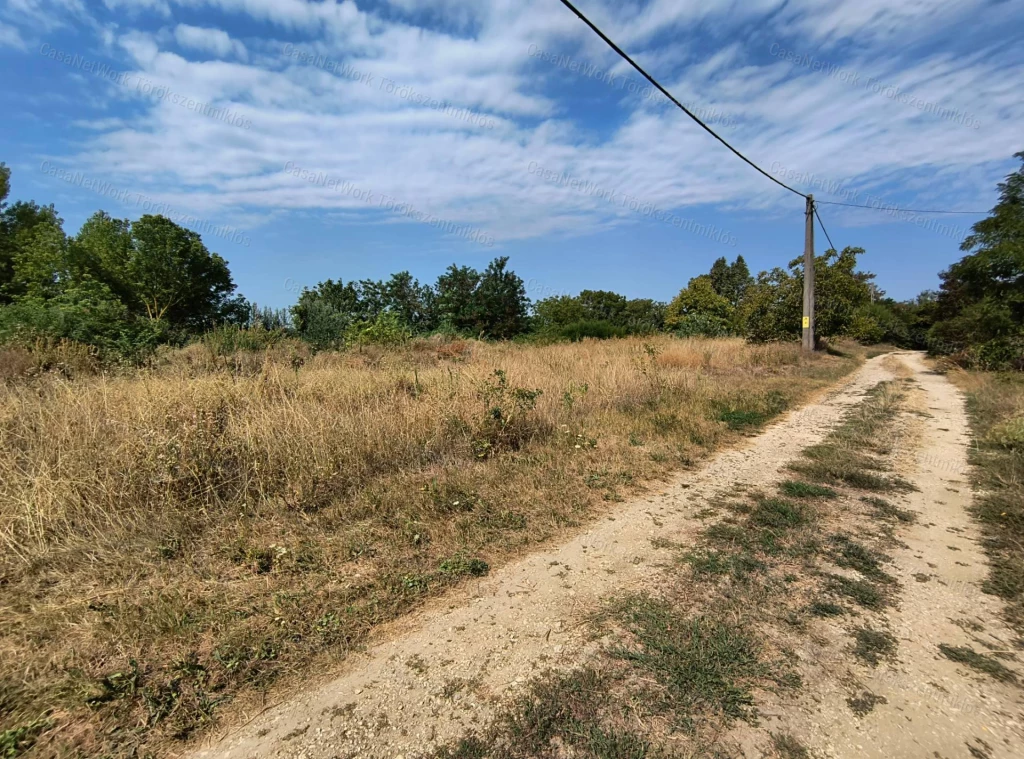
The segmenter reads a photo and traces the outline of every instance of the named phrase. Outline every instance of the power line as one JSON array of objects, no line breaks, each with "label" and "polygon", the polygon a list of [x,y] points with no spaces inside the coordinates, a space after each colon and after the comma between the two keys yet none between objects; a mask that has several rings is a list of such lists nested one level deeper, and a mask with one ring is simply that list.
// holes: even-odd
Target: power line
[{"label": "power line", "polygon": [[812,201],[812,208],[815,216],[818,220],[820,226],[826,237],[829,243],[832,250],[838,250],[832,242],[830,237],[818,212],[817,207],[817,201]]},{"label": "power line", "polygon": [[[760,167],[741,153],[678,100],[643,68],[636,62],[568,0],[560,0],[564,6],[568,8],[622,58],[671,101],[675,105],[707,132],[724,145],[733,153],[764,176],[784,188],[806,199],[808,195],[786,184]],[[881,207],[832,201],[814,201],[815,205],[814,212],[827,238],[827,233],[815,206],[819,203],[886,211],[891,210],[900,210],[910,213],[935,214],[987,215],[989,211],[924,210]]]},{"label": "power line", "polygon": [[626,61],[682,111],[736,155],[767,178],[786,189],[802,197],[807,198],[805,194],[791,187],[764,170],[741,153],[713,130],[670,93],[627,54],[568,0],[560,0],[564,5],[576,15],[622,58]]},{"label": "power line", "polygon": [[969,211],[947,210],[925,210],[901,208],[897,206],[885,207],[887,206],[875,206],[859,204],[854,204],[835,201],[814,201],[817,203],[837,205],[883,211],[888,211],[895,210],[913,213],[930,214],[956,214],[979,215],[985,215],[990,213],[990,211]]}]

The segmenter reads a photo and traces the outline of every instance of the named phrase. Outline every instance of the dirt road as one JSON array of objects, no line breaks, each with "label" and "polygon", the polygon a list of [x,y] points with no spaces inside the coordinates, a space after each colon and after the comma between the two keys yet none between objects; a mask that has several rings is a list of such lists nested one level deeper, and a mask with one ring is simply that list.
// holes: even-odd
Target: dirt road
[{"label": "dirt road", "polygon": [[[814,404],[785,417],[743,447],[719,454],[698,469],[681,475],[657,493],[628,504],[566,544],[537,553],[501,569],[382,632],[380,643],[348,661],[340,677],[256,716],[250,723],[214,740],[196,755],[202,759],[248,759],[252,757],[418,757],[486,722],[499,701],[520,689],[538,669],[580,664],[595,650],[581,621],[610,594],[643,587],[670,557],[663,545],[692,542],[702,526],[701,513],[715,497],[751,487],[766,488],[786,477],[784,466],[817,441],[872,387],[893,377],[878,358],[868,362],[854,376]],[[904,452],[905,476],[920,488],[907,505],[925,516],[901,538],[907,543],[896,558],[904,598],[889,621],[901,640],[899,662],[880,670],[823,671],[782,721],[818,755],[840,757],[1005,757],[1024,755],[1020,691],[1015,686],[979,678],[937,652],[939,643],[960,646],[978,637],[1007,648],[1013,636],[999,622],[997,603],[977,590],[986,565],[966,509],[970,500],[966,460],[967,431],[962,402],[946,379],[928,372],[918,355],[906,355],[929,416],[917,417],[919,450]],[[846,702],[852,684],[888,701],[862,719],[853,719]],[[755,740],[748,755],[762,756]]]},{"label": "dirt road", "polygon": [[[1000,618],[1000,600],[980,591],[988,570],[979,531],[968,512],[972,498],[967,450],[971,440],[962,397],[947,379],[930,371],[918,354],[904,354],[900,357],[911,369],[919,388],[911,396],[909,437],[917,446],[901,452],[901,473],[918,488],[900,504],[919,515],[917,521],[898,534],[904,546],[894,551],[892,573],[902,585],[899,605],[880,620],[899,642],[895,659],[875,669],[842,654],[848,644],[837,635],[819,644],[813,656],[819,665],[805,681],[808,685],[797,713],[786,714],[785,723],[817,756],[856,759],[905,757],[999,759],[1024,757],[1024,690],[946,657],[940,648],[974,650],[1003,663],[1011,673],[1021,671],[1014,650],[1021,650],[1015,634]],[[878,704],[862,717],[852,717],[848,700],[855,694]]]}]

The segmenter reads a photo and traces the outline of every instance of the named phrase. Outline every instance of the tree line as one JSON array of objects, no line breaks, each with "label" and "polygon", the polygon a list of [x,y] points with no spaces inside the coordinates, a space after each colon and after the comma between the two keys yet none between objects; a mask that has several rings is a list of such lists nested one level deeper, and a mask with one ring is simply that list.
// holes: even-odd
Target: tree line
[{"label": "tree line", "polygon": [[[692,278],[669,303],[629,298],[614,292],[590,290],[530,302],[523,280],[509,268],[508,257],[495,258],[483,271],[453,264],[431,284],[422,284],[405,270],[385,280],[344,281],[329,279],[303,291],[290,310],[260,309],[238,294],[226,261],[206,248],[199,234],[156,214],[131,222],[97,211],[73,237],[66,234],[55,207],[22,201],[7,204],[10,170],[0,163],[0,342],[30,343],[39,339],[71,340],[93,346],[105,356],[138,363],[160,344],[183,344],[215,329],[244,330],[253,334],[296,336],[320,351],[361,343],[399,343],[417,335],[440,333],[486,339],[575,340],[668,332],[682,336],[739,336],[758,343],[799,339],[802,311],[803,257],[753,277],[743,257],[716,260],[708,273]],[[818,334],[823,338],[848,337],[867,343],[885,342],[959,356],[965,363],[986,368],[1024,368],[1024,152],[1016,154],[1023,166],[999,184],[1000,200],[989,217],[977,223],[961,247],[967,255],[941,274],[941,288],[902,302],[889,298],[874,283],[875,275],[857,267],[863,248],[830,249],[815,258]]]}]

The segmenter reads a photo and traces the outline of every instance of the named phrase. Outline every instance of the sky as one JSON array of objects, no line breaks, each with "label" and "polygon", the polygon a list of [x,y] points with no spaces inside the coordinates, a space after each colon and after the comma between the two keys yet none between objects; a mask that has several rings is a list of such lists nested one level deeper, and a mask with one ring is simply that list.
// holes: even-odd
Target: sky
[{"label": "sky", "polygon": [[[160,212],[201,233],[207,246],[228,260],[240,292],[257,304],[283,308],[322,279],[379,279],[404,269],[428,283],[452,263],[480,268],[505,255],[534,300],[589,288],[667,301],[718,257],[742,254],[754,272],[786,264],[803,252],[805,202],[748,167],[641,79],[557,0],[0,0],[0,157],[13,171],[11,198],[55,204],[71,234],[98,208],[122,219]],[[577,6],[711,127],[776,178],[817,198],[885,207],[874,211],[822,204],[819,210],[835,247],[862,246],[861,267],[876,273],[878,286],[899,300],[938,286],[938,272],[961,257],[960,242],[979,215],[924,216],[905,209],[989,210],[997,200],[996,184],[1019,165],[1012,155],[1024,149],[1024,4],[1019,0],[743,0],[578,0]],[[818,227],[817,252],[829,246]]]}]

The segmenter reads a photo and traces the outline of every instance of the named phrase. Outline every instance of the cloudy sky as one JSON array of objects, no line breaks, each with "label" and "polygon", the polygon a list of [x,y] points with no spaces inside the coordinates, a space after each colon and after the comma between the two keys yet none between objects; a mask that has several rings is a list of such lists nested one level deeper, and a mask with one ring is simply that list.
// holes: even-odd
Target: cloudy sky
[{"label": "cloudy sky", "polygon": [[[0,60],[3,70],[0,158],[14,170],[12,197],[56,204],[71,233],[98,207],[127,219],[158,210],[201,232],[209,247],[227,257],[244,294],[262,304],[287,306],[301,287],[328,278],[378,278],[403,268],[428,281],[452,261],[482,267],[496,255],[508,255],[534,298],[591,287],[666,300],[719,256],[743,254],[755,270],[784,264],[803,250],[803,200],[755,173],[643,82],[557,0],[0,0]],[[817,0],[637,0],[578,0],[578,6],[711,126],[772,174],[817,198],[916,209],[986,210],[994,204],[996,183],[1017,165],[1011,155],[1024,149],[1024,9],[1020,0]],[[866,247],[863,263],[892,296],[907,297],[937,284],[937,272],[959,257],[959,243],[975,216],[930,217],[825,206],[820,209],[834,244]]]}]

